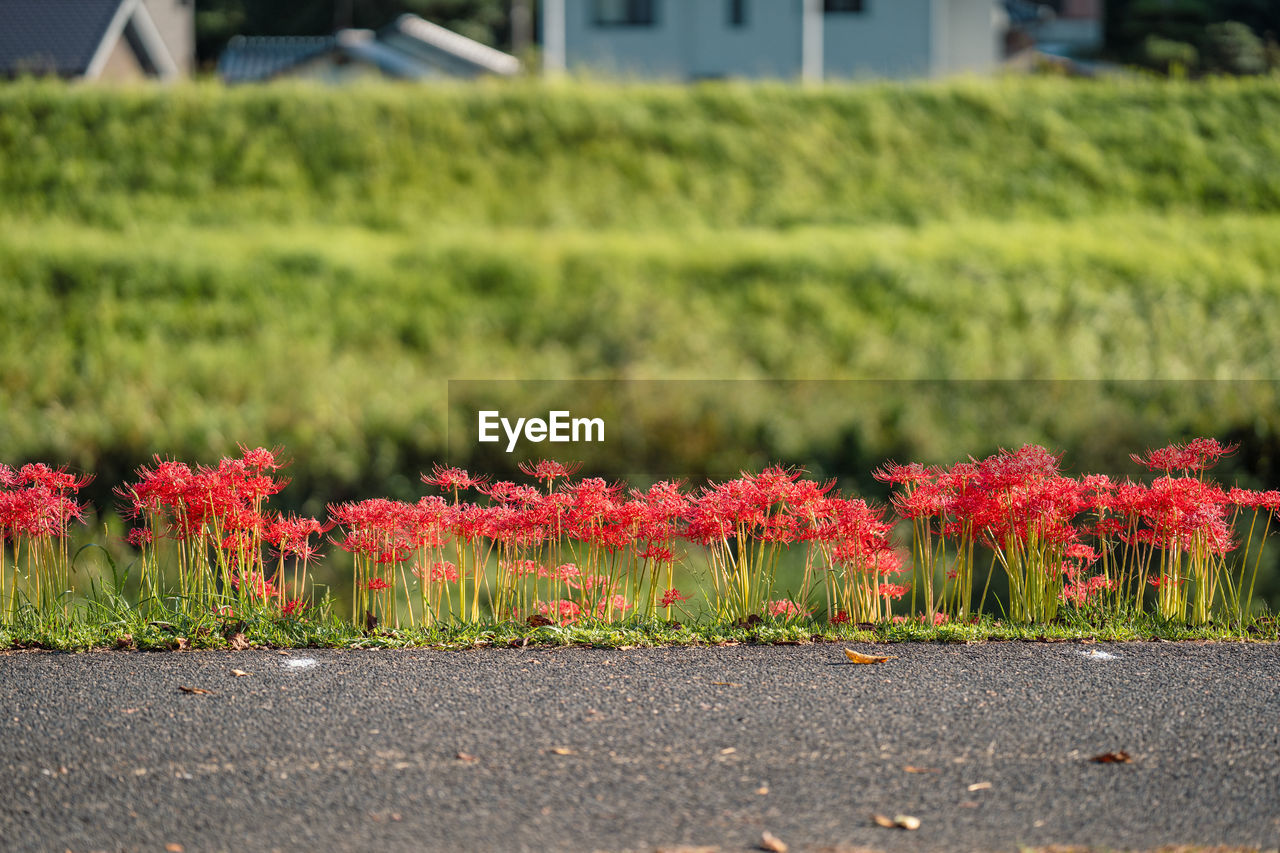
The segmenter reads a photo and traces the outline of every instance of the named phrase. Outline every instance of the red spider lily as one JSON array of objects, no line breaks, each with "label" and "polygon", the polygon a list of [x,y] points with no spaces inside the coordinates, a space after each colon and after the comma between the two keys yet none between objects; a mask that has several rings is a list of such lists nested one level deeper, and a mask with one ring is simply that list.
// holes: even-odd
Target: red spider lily
[{"label": "red spider lily", "polygon": [[634,607],[622,594],[613,594],[596,602],[594,610],[596,615],[602,617],[610,617],[614,612],[621,613]]},{"label": "red spider lily", "polygon": [[265,578],[260,571],[247,571],[243,574],[235,573],[230,576],[230,582],[233,588],[252,599],[265,600],[278,597],[278,592],[273,581]]},{"label": "red spider lily", "polygon": [[330,521],[323,523],[314,518],[291,516],[286,517],[277,515],[274,519],[267,521],[262,530],[262,539],[273,548],[278,557],[292,557],[305,560],[314,559],[318,553],[316,548],[309,538],[314,535],[323,535],[333,528],[334,522]]},{"label": "red spider lily", "polygon": [[421,481],[426,484],[436,486],[442,490],[456,493],[463,490],[482,486],[488,481],[489,477],[474,477],[464,470],[456,467],[446,467],[435,464],[430,475],[425,474],[421,475]]},{"label": "red spider lily", "polygon": [[1065,601],[1072,604],[1078,608],[1083,607],[1102,592],[1114,589],[1115,583],[1112,579],[1099,575],[1084,579],[1076,579],[1066,584],[1062,591],[1062,596]]},{"label": "red spider lily", "polygon": [[568,478],[576,474],[581,469],[581,463],[574,463],[564,464],[551,460],[541,460],[534,463],[528,462],[521,462],[518,467],[525,474],[545,484],[549,491],[556,479]]},{"label": "red spider lily", "polygon": [[1227,501],[1237,507],[1257,510],[1264,509],[1273,513],[1280,509],[1280,491],[1275,490],[1257,491],[1238,488],[1233,488],[1228,492]]},{"label": "red spider lily", "polygon": [[[16,609],[20,584],[26,586],[27,597],[41,612],[48,613],[59,607],[68,615],[70,606],[63,593],[72,588],[71,561],[67,542],[71,521],[83,521],[83,506],[76,499],[75,494],[91,481],[90,477],[73,475],[62,468],[55,469],[41,463],[31,463],[16,471],[6,466],[0,467],[0,622]],[[13,542],[14,561],[12,578],[6,563],[6,539]]]},{"label": "red spider lily", "polygon": [[537,561],[530,559],[524,559],[520,560],[515,560],[503,561],[500,566],[505,571],[510,574],[511,577],[519,579],[538,575],[541,567]]},{"label": "red spider lily", "polygon": [[686,595],[675,588],[666,589],[661,598],[660,606],[666,608],[689,600],[690,596]]},{"label": "red spider lily", "polygon": [[808,614],[797,603],[784,599],[769,602],[767,608],[768,613],[773,617],[786,619],[799,618]]},{"label": "red spider lily", "polygon": [[579,568],[573,564],[562,564],[552,571],[544,567],[539,567],[538,572],[538,577],[547,578],[562,583],[570,582],[577,578],[580,574]]},{"label": "red spider lily", "polygon": [[446,582],[457,582],[459,575],[456,565],[449,561],[438,561],[433,563],[428,568],[417,567],[413,570],[413,574],[420,579],[435,583]]},{"label": "red spider lily", "polygon": [[878,595],[883,598],[892,599],[896,600],[908,594],[911,590],[911,586],[907,584],[881,583],[878,588]]},{"label": "red spider lily", "polygon": [[309,608],[309,604],[302,599],[290,599],[283,604],[281,608],[281,614],[286,617],[299,615]]},{"label": "red spider lily", "polygon": [[567,625],[577,620],[581,614],[581,608],[577,603],[567,600],[557,600],[550,602],[536,602],[534,606],[538,613],[559,620],[560,624]]},{"label": "red spider lily", "polygon": [[1184,473],[1202,472],[1214,466],[1222,458],[1231,454],[1237,449],[1238,445],[1223,445],[1213,438],[1197,438],[1186,444],[1173,443],[1165,447],[1149,451],[1145,457],[1138,454],[1131,454],[1131,459],[1149,470],[1167,472],[1180,471]]},{"label": "red spider lily", "polygon": [[380,578],[373,578],[367,582],[366,589],[371,592],[378,592],[384,590],[390,589],[392,585],[384,579]]},{"label": "red spider lily", "polygon": [[918,463],[899,464],[889,460],[880,468],[873,472],[873,479],[892,485],[900,485],[915,486],[929,481],[936,476],[936,469],[927,468]]}]

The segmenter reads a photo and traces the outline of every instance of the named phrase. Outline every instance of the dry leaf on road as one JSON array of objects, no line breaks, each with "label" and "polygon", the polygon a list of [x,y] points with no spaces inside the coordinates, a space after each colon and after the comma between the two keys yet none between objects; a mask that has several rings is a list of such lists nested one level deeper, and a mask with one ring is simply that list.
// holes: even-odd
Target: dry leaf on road
[{"label": "dry leaf on road", "polygon": [[883,663],[896,656],[887,656],[867,655],[846,648],[844,652],[849,661],[855,664],[874,664]]},{"label": "dry leaf on road", "polygon": [[774,853],[787,853],[789,847],[784,842],[767,830],[762,833],[762,839],[759,845],[760,849]]},{"label": "dry leaf on road", "polygon": [[187,694],[207,695],[211,695],[212,691],[203,688],[186,686],[184,685],[179,685],[179,690]]},{"label": "dry leaf on road", "polygon": [[877,813],[872,815],[872,820],[879,826],[886,828],[898,828],[908,830],[915,830],[919,828],[920,824],[920,820],[914,816],[899,814],[892,818]]},{"label": "dry leaf on road", "polygon": [[1132,757],[1125,751],[1121,750],[1119,751],[1112,751],[1097,755],[1089,760],[1095,763],[1102,763],[1106,764],[1115,763],[1131,763]]},{"label": "dry leaf on road", "polygon": [[235,677],[245,677],[249,675],[249,673],[245,671],[238,669],[232,669],[231,674]]},{"label": "dry leaf on road", "polygon": [[992,788],[992,783],[984,781],[971,784],[967,787],[967,791],[974,792],[981,790],[986,790]]},{"label": "dry leaf on road", "polygon": [[565,747],[554,747],[549,750],[552,754],[563,756],[574,755],[575,753],[573,750]]}]

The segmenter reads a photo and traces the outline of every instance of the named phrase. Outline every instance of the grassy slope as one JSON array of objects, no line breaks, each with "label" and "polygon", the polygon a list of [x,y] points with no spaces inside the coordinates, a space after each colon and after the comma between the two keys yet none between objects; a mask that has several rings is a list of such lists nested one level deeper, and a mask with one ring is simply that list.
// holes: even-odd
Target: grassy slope
[{"label": "grassy slope", "polygon": [[965,218],[1074,217],[1106,211],[1280,211],[1280,83],[1270,79],[1202,83],[1023,81],[837,87],[815,92],[780,86],[633,87],[512,85],[328,90],[303,87],[222,89],[201,87],[123,92],[26,85],[0,88],[0,204],[11,212],[38,216],[51,212],[108,224],[175,218],[199,224],[280,218],[416,228],[426,223],[588,227],[787,227],[801,224],[904,223]]}]

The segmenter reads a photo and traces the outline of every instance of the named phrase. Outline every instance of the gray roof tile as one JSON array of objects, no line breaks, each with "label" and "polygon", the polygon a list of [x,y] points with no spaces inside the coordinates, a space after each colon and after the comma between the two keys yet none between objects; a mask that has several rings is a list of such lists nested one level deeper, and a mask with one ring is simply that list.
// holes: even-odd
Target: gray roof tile
[{"label": "gray roof tile", "polygon": [[0,0],[0,75],[14,76],[26,73],[41,74],[55,73],[61,76],[79,76],[86,70],[107,28],[122,0]]}]

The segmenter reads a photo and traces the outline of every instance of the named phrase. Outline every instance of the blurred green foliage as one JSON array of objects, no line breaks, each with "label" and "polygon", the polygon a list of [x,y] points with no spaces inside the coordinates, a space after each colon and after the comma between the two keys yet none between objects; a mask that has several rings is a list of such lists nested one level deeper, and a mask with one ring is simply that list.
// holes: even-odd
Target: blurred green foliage
[{"label": "blurred green foliage", "polygon": [[334,91],[303,85],[225,90],[209,86],[112,92],[31,84],[0,88],[0,210],[22,217],[57,216],[114,229],[141,222],[185,222],[195,226],[230,226],[252,221],[341,224],[404,232],[439,225],[669,229],[925,223],[979,217],[1005,221],[1134,212],[1199,213],[1280,212],[1280,85],[1271,80],[1229,79],[1205,83],[1018,81],[832,87],[808,92],[779,84],[678,87],[518,83],[424,87],[367,86]]}]

